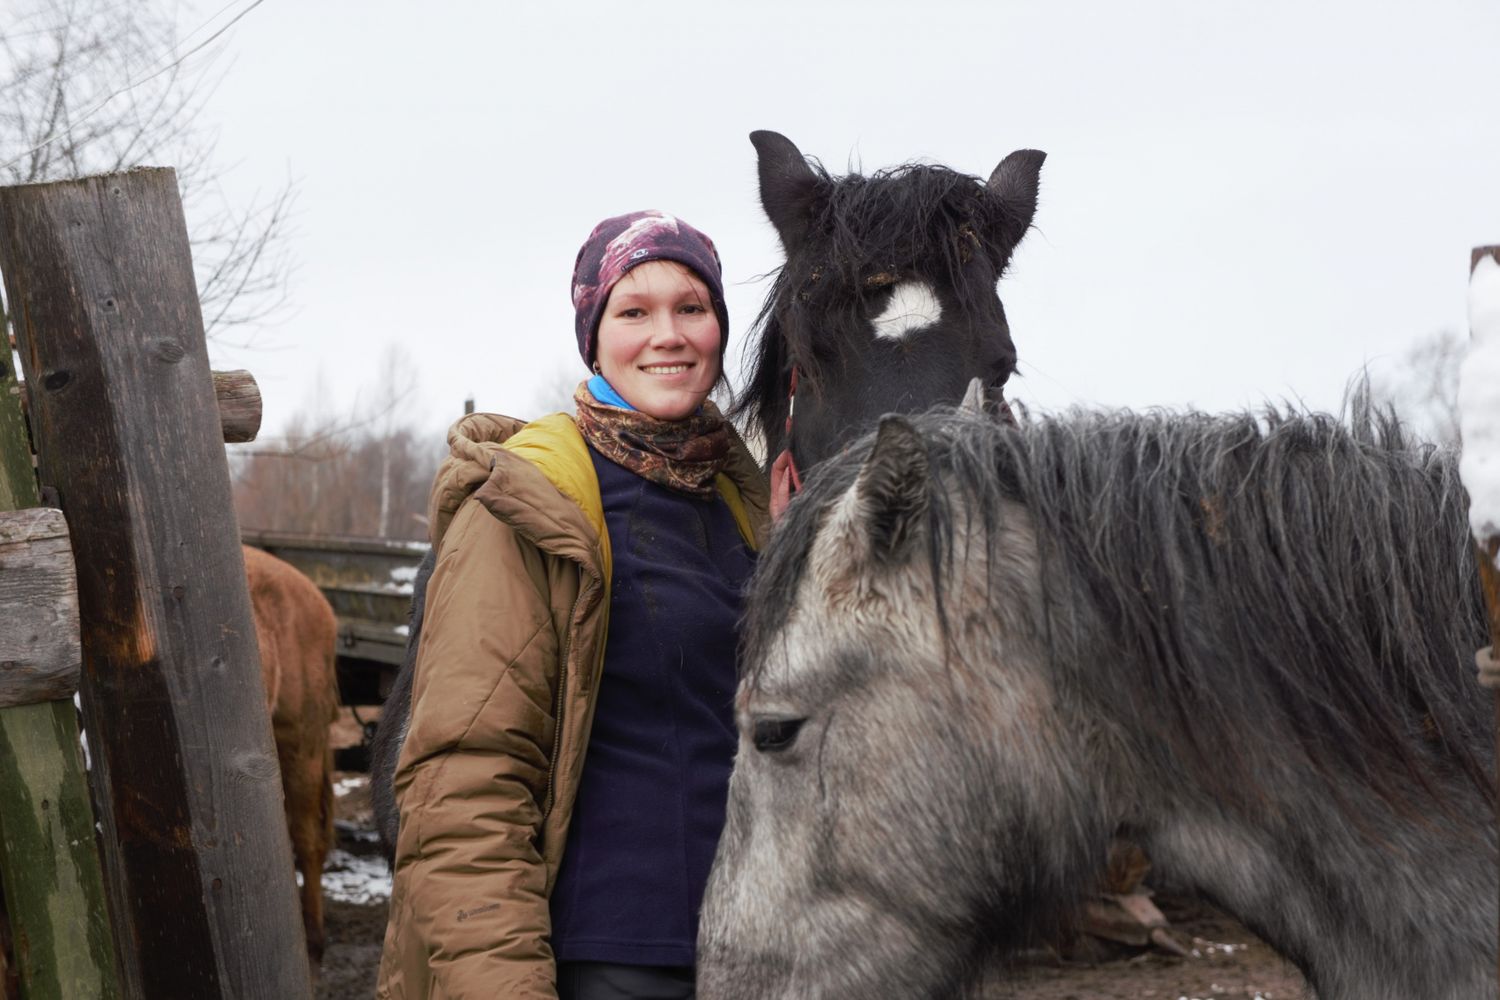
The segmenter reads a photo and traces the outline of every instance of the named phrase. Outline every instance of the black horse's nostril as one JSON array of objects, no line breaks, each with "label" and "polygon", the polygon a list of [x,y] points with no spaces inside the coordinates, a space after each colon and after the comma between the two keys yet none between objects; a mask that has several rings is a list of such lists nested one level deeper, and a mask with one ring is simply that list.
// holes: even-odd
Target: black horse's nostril
[{"label": "black horse's nostril", "polygon": [[759,719],[753,723],[752,738],[756,750],[763,752],[775,752],[787,749],[795,742],[797,736],[806,719]]}]

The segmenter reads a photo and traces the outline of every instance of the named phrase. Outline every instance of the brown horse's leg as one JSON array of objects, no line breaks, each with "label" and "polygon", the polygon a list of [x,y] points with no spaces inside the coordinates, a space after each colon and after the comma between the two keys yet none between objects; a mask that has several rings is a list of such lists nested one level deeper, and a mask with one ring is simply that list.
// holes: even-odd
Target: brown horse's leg
[{"label": "brown horse's leg", "polygon": [[332,842],[333,795],[331,784],[331,752],[325,735],[321,747],[305,747],[296,758],[284,762],[283,775],[287,806],[288,829],[296,868],[302,874],[301,905],[310,963],[315,978],[324,953],[325,943],[321,874]]}]

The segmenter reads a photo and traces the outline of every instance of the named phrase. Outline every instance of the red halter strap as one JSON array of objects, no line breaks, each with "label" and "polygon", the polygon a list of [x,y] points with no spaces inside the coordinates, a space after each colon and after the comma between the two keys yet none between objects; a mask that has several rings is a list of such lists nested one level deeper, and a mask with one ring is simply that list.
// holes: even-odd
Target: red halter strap
[{"label": "red halter strap", "polygon": [[802,480],[791,451],[791,441],[798,374],[798,368],[794,365],[791,371],[787,418],[785,424],[785,442],[784,447],[772,464],[770,472],[771,486],[770,512],[773,519],[779,519],[794,495],[802,490]]}]

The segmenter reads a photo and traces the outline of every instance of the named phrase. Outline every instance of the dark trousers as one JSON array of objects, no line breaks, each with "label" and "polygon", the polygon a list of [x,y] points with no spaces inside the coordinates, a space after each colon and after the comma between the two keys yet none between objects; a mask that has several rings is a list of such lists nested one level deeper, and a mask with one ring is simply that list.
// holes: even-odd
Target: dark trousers
[{"label": "dark trousers", "polygon": [[694,969],[690,967],[668,966],[635,966],[596,962],[558,962],[557,971],[559,1000],[693,1000],[695,993]]}]

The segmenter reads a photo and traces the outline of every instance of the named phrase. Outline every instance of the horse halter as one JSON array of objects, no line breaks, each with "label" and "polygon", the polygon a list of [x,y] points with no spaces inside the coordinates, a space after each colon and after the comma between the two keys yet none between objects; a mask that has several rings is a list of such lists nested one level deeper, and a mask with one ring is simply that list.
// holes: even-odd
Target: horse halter
[{"label": "horse halter", "polygon": [[[788,411],[784,431],[785,445],[770,467],[770,514],[773,521],[778,520],[785,511],[793,496],[802,491],[802,480],[792,452],[791,443],[798,376],[798,367],[794,364],[791,371],[788,398]],[[1000,421],[1015,427],[1017,420],[1004,395],[1003,387],[990,386],[983,389],[982,404],[988,405]]]},{"label": "horse halter", "polygon": [[791,371],[788,399],[788,410],[784,433],[785,442],[783,448],[771,465],[770,474],[771,497],[770,502],[770,513],[773,521],[780,518],[793,496],[802,490],[802,481],[792,453],[791,444],[798,374],[798,367],[794,364]]}]

